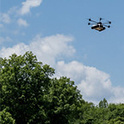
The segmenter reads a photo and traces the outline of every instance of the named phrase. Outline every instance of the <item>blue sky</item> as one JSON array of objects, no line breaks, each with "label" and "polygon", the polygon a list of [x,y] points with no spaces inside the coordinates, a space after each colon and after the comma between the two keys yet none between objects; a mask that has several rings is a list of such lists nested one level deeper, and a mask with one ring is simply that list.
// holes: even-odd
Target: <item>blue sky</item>
[{"label": "blue sky", "polygon": [[[124,27],[123,22],[124,18],[123,14],[124,10],[124,0],[115,0],[112,1],[104,0],[42,0],[0,0],[0,57],[7,57],[13,53],[19,54],[23,54],[27,51],[31,51],[36,54],[39,60],[50,65],[57,70],[55,76],[59,77],[62,76],[67,76],[74,80],[76,84],[80,90],[85,100],[97,103],[105,97],[109,102],[121,103],[124,102],[124,80],[123,76],[124,72],[124,40],[123,29]],[[111,28],[106,30],[102,32],[91,30],[87,23],[88,23],[88,18],[91,18],[97,21],[100,17],[112,21]]]}]

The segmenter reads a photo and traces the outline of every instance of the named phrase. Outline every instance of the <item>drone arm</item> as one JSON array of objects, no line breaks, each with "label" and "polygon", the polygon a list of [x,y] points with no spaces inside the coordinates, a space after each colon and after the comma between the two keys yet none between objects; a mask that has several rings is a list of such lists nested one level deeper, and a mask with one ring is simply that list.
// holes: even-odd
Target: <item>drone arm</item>
[{"label": "drone arm", "polygon": [[97,23],[90,23],[89,21],[88,25],[93,25]]},{"label": "drone arm", "polygon": [[106,24],[111,24],[111,22],[104,22],[103,25]]},{"label": "drone arm", "polygon": [[89,19],[90,22],[98,23],[96,21]]},{"label": "drone arm", "polygon": [[110,28],[110,25],[103,25],[106,27]]}]

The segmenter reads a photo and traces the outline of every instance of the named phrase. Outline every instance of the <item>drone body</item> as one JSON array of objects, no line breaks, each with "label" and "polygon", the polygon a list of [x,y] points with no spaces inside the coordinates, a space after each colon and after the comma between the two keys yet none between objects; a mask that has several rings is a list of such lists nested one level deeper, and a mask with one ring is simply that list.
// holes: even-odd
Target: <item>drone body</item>
[{"label": "drone body", "polygon": [[[101,31],[105,30],[107,28],[105,27],[110,28],[111,21],[103,22],[102,21],[102,17],[101,19],[100,17],[99,22],[94,21],[94,20],[89,19],[89,21],[88,25],[92,25],[91,29],[94,29],[100,32]],[[93,23],[90,23],[91,22]]]}]

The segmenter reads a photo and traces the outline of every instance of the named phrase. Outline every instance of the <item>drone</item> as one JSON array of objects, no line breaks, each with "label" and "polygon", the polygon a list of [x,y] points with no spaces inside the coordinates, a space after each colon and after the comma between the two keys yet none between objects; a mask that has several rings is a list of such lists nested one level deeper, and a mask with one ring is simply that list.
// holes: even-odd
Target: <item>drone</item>
[{"label": "drone", "polygon": [[103,22],[103,18],[99,18],[99,21],[98,22],[91,19],[88,19],[89,21],[88,25],[92,25],[91,29],[94,29],[100,32],[101,31],[105,30],[107,28],[105,27],[110,28],[111,21],[107,21]]}]

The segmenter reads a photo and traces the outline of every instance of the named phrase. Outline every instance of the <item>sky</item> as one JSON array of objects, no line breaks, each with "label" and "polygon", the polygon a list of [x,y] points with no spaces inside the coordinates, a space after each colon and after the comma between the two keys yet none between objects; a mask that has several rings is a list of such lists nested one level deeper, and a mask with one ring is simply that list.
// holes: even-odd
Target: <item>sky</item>
[{"label": "sky", "polygon": [[[124,103],[124,37],[123,30],[124,26],[123,22],[124,18],[123,11],[124,13],[124,0],[108,0],[53,0],[0,0],[0,57],[7,58],[14,53],[18,55],[23,55],[27,51],[31,51],[37,56],[38,60],[43,62],[44,64],[48,64],[55,69],[55,77],[65,76],[69,78],[74,81],[81,93],[83,97],[86,101],[91,102],[97,103],[105,97],[109,103]],[[97,21],[100,17],[103,18],[103,21],[108,20],[112,21],[111,28],[105,30],[101,32],[95,30],[91,30],[91,26],[88,25],[88,18],[91,18]]]}]

